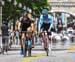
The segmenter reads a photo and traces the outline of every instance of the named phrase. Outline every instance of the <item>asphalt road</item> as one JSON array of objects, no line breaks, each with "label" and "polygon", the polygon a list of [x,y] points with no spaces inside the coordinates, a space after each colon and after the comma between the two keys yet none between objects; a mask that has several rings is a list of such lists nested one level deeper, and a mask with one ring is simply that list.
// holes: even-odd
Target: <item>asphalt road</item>
[{"label": "asphalt road", "polygon": [[[8,53],[3,55],[2,53],[0,56],[0,62],[27,62],[25,61],[30,62],[75,62],[75,51],[73,52],[57,51],[53,51],[49,53],[49,56],[46,56],[46,53],[43,51],[33,51],[32,53],[32,57],[23,57],[23,55],[20,55],[20,50],[17,51],[8,51]],[[41,55],[42,54],[44,55]]]},{"label": "asphalt road", "polygon": [[[74,50],[70,52],[71,51],[60,50],[62,51],[56,50],[50,52],[48,57],[47,58],[46,54],[44,50],[42,50],[42,47],[38,46],[39,47],[35,47],[35,49],[33,49],[32,53],[32,57],[22,57],[24,56],[20,54],[20,49],[16,50],[7,51],[9,52],[3,55],[4,54],[0,54],[0,62],[75,62],[75,51]],[[13,46],[16,48],[16,47],[14,44]],[[1,42],[0,40],[0,44],[1,46]],[[41,49],[41,50],[37,50],[37,49]],[[1,36],[0,39],[1,41]],[[59,46],[58,45],[58,47],[59,47]],[[62,46],[62,48],[63,48],[63,47]],[[44,55],[41,55],[42,54]]]}]

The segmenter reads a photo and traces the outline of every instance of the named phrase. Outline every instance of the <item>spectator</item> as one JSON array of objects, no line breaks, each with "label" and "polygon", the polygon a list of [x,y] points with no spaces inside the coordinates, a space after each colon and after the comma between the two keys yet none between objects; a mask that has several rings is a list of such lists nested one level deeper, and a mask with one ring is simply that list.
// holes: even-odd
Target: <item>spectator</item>
[{"label": "spectator", "polygon": [[51,31],[56,32],[57,32],[57,27],[56,26],[57,24],[55,23],[57,23],[55,19],[53,22],[53,26],[51,30]]},{"label": "spectator", "polygon": [[17,29],[15,33],[16,35],[16,44],[19,45],[20,44],[19,40],[19,36],[20,34],[18,30]]},{"label": "spectator", "polygon": [[8,27],[6,23],[7,22],[3,22],[1,29],[2,31],[2,42],[3,46],[2,53],[5,54],[3,53],[8,51]]},{"label": "spectator", "polygon": [[61,19],[60,18],[57,22],[57,28],[59,34],[63,29],[63,24]]}]

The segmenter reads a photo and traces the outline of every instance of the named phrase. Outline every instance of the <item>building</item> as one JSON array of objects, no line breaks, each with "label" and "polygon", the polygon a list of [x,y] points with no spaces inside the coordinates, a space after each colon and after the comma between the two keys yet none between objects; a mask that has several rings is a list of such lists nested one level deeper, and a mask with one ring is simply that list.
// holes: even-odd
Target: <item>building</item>
[{"label": "building", "polygon": [[[73,23],[75,18],[75,0],[48,0],[48,1],[51,6],[51,11],[49,12],[53,12],[54,17],[55,17],[57,13],[61,13],[61,15],[60,15],[62,18],[63,23],[64,21],[64,26],[68,26],[66,25]],[[66,21],[65,22],[65,20],[66,20]]]}]

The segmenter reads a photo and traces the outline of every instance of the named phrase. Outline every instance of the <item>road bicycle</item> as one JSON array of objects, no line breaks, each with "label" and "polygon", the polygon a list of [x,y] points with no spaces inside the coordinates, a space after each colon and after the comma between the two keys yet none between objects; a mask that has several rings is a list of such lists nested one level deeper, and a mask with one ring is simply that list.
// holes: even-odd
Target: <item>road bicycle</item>
[{"label": "road bicycle", "polygon": [[49,33],[51,32],[43,31],[38,34],[40,35],[41,34],[44,45],[44,50],[46,51],[46,55],[49,56],[49,48],[50,38],[48,34]]},{"label": "road bicycle", "polygon": [[23,40],[23,45],[22,43],[23,47],[23,54],[25,58],[27,55],[27,50],[28,52],[28,56],[31,56],[31,51],[33,47],[32,48],[33,44],[33,38],[32,40],[33,35],[33,32],[23,31],[21,32],[25,34],[23,36],[25,37],[21,40]]}]

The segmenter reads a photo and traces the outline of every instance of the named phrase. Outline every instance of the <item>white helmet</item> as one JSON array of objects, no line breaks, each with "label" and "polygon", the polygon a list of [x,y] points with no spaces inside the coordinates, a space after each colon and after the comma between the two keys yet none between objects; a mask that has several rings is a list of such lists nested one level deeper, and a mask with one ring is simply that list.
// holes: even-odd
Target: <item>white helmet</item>
[{"label": "white helmet", "polygon": [[30,13],[32,13],[32,10],[30,9],[26,10]]}]

